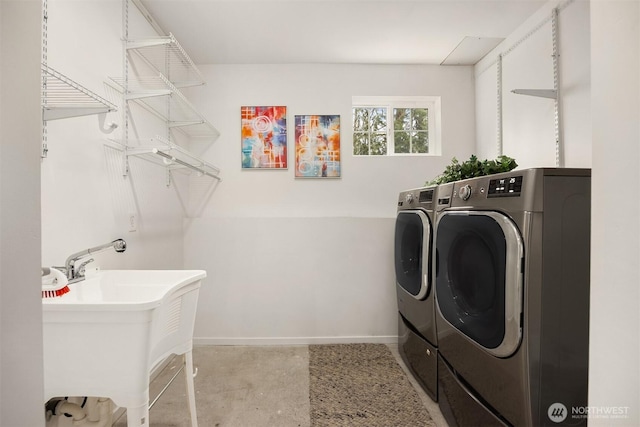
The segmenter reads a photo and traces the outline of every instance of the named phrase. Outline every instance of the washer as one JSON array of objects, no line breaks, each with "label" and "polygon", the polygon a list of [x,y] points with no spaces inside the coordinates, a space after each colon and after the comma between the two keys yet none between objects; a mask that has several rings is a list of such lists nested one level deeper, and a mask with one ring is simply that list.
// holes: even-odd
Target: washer
[{"label": "washer", "polygon": [[590,214],[590,169],[526,169],[443,185],[438,188],[439,201],[437,209],[435,283],[437,302],[436,318],[439,348],[438,369],[439,405],[450,426],[508,425],[529,426],[587,425],[583,409],[587,407],[589,334]]},{"label": "washer", "polygon": [[399,351],[404,361],[423,388],[433,400],[437,402],[437,335],[435,325],[435,304],[432,277],[432,253],[434,222],[434,210],[437,194],[437,187],[425,187],[401,192],[399,196],[397,214],[395,226],[394,249],[398,311]]}]

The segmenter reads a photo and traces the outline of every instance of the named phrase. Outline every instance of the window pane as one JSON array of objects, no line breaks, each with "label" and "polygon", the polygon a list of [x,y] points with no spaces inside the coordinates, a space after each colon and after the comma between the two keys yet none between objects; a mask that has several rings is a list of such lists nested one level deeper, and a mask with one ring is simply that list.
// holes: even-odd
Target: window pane
[{"label": "window pane", "polygon": [[[432,107],[428,99],[421,97],[415,97],[415,100],[390,97],[353,97],[354,102],[352,106],[353,120],[353,154],[358,156],[400,154],[404,155],[411,154],[415,155],[426,154],[439,146],[439,141],[429,141],[429,111]],[[408,105],[412,105],[418,108],[412,108]],[[411,104],[407,104],[410,100]]]},{"label": "window pane", "polygon": [[428,128],[428,109],[422,108],[412,109],[412,130],[421,130],[426,131]]},{"label": "window pane", "polygon": [[370,151],[370,155],[387,155],[387,136],[384,134],[372,134],[371,137]]},{"label": "window pane", "polygon": [[354,131],[364,131],[368,130],[369,124],[369,113],[367,109],[363,108],[353,108],[353,127]]},{"label": "window pane", "polygon": [[362,133],[354,133],[354,139],[353,144],[354,142],[353,153],[355,155],[369,155],[369,138],[368,134]]},{"label": "window pane", "polygon": [[369,131],[374,132],[386,130],[387,124],[386,111],[386,107],[355,107],[353,110],[353,121],[354,131]]},{"label": "window pane", "polygon": [[411,130],[411,109],[405,108],[394,108],[394,130]]},{"label": "window pane", "polygon": [[410,136],[408,132],[402,131],[396,131],[394,134],[394,153],[410,153]]},{"label": "window pane", "polygon": [[428,131],[419,131],[413,133],[412,137],[411,146],[411,153],[428,153]]}]

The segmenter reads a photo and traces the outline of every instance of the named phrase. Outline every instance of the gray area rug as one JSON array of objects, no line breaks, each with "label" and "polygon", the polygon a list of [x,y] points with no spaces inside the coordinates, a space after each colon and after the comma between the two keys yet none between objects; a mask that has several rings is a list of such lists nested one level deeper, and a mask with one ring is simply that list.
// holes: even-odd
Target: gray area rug
[{"label": "gray area rug", "polygon": [[424,426],[435,427],[435,423],[421,402],[417,393],[385,344],[340,344],[338,345],[309,345],[309,354],[311,426],[413,427]]}]

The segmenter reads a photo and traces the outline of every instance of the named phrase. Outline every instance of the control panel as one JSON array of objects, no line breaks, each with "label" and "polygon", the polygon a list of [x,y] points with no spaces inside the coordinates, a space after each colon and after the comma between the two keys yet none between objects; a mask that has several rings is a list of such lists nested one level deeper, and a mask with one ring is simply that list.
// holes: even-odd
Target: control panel
[{"label": "control panel", "polygon": [[523,176],[514,176],[510,177],[495,179],[490,179],[489,186],[487,196],[488,198],[495,197],[519,197],[521,193],[522,189]]},{"label": "control panel", "polygon": [[431,205],[434,201],[434,188],[426,188],[424,189],[420,189],[410,190],[400,193],[398,203],[398,207],[405,209],[420,206],[427,209],[431,209]]},{"label": "control panel", "polygon": [[419,203],[424,203],[431,202],[433,201],[434,191],[433,189],[429,189],[427,190],[421,191],[419,195]]}]

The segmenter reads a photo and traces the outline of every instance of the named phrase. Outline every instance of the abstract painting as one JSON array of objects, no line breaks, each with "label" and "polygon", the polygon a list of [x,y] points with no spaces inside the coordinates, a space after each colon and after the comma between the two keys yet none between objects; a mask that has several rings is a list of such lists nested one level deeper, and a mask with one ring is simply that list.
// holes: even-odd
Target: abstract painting
[{"label": "abstract painting", "polygon": [[288,155],[287,146],[286,106],[242,106],[241,112],[242,169],[287,169],[287,159]]},{"label": "abstract painting", "polygon": [[295,177],[304,178],[337,178],[341,176],[340,148],[340,115],[295,115]]}]

